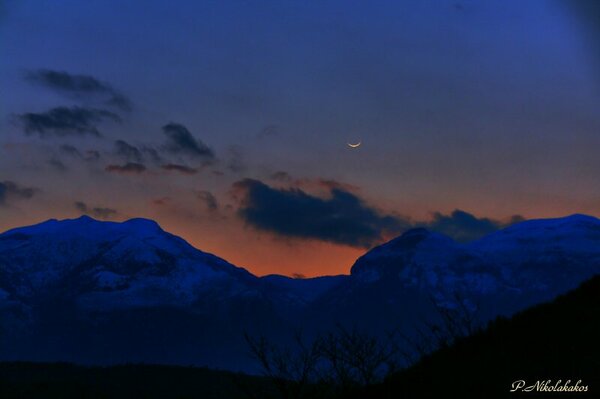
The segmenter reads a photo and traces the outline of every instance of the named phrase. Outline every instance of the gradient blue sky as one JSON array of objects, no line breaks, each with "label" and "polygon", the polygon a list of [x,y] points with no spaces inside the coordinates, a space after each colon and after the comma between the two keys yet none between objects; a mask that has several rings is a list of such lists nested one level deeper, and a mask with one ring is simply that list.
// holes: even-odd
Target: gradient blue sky
[{"label": "gradient blue sky", "polygon": [[[254,1],[5,1],[0,2],[0,180],[6,188],[0,191],[0,230],[53,218],[75,217],[84,212],[116,220],[139,216],[152,218],[201,249],[215,253],[258,274],[272,273],[316,275],[347,272],[353,260],[378,239],[357,245],[338,237],[322,237],[306,226],[290,231],[264,223],[264,206],[256,220],[241,212],[258,186],[245,178],[266,185],[285,205],[304,206],[293,196],[299,193],[325,201],[336,197],[334,184],[361,201],[359,208],[350,208],[344,216],[352,218],[354,210],[372,210],[370,226],[383,226],[386,215],[409,224],[432,223],[458,209],[500,225],[516,214],[528,218],[584,213],[600,216],[600,87],[594,19],[585,19],[585,0],[483,1]],[[123,122],[99,122],[100,138],[87,134],[25,134],[21,116],[28,113],[43,113],[55,107],[107,108],[97,96],[61,92],[27,78],[43,69],[93,77],[131,100],[132,111],[114,110]],[[171,122],[181,124],[216,155],[208,161],[168,151],[162,127]],[[144,161],[144,173],[110,173],[108,165],[124,166],[129,161],[115,153],[115,140],[123,140],[139,149],[152,148],[162,151],[162,162]],[[61,145],[101,154],[94,162],[61,150]],[[163,168],[166,162],[198,170],[187,175]],[[378,238],[383,239],[402,231],[401,223]],[[364,144],[357,150],[348,149],[346,142],[360,140]]]}]

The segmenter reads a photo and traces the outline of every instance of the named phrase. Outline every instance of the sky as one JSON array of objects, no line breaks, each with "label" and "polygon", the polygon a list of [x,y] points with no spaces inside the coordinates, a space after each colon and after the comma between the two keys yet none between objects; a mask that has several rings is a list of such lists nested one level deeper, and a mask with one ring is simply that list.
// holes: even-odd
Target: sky
[{"label": "sky", "polygon": [[[124,220],[135,217],[152,218],[199,249],[216,254],[259,275],[274,273],[303,276],[347,273],[354,260],[367,250],[412,228],[425,227],[465,242],[521,220],[584,213],[600,217],[600,22],[600,7],[591,0],[381,1],[85,1],[0,0],[0,231],[49,219],[73,218],[85,214],[101,220]],[[361,142],[357,149],[346,144]]]}]

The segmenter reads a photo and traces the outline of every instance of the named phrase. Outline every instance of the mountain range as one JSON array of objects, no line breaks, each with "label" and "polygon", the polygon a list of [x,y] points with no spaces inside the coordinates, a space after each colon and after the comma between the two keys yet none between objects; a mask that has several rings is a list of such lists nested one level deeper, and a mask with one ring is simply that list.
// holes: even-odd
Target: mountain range
[{"label": "mountain range", "polygon": [[51,220],[32,226],[13,229],[0,235],[0,357],[4,360],[65,361],[89,364],[110,364],[128,362],[205,365],[217,368],[252,371],[254,365],[243,338],[244,333],[267,336],[275,342],[286,342],[292,332],[301,329],[309,336],[338,324],[351,325],[379,334],[391,329],[412,330],[421,323],[436,317],[439,309],[468,309],[482,324],[500,315],[507,316],[535,304],[551,300],[600,272],[600,220],[591,216],[574,215],[563,218],[531,220],[521,222],[469,243],[459,243],[446,236],[423,229],[414,229],[367,252],[354,263],[348,275],[298,279],[277,275],[259,277],[216,256],[196,249],[181,238],[164,231],[156,222],[145,219],[132,219],[121,223],[98,221],[86,216],[69,220]]}]

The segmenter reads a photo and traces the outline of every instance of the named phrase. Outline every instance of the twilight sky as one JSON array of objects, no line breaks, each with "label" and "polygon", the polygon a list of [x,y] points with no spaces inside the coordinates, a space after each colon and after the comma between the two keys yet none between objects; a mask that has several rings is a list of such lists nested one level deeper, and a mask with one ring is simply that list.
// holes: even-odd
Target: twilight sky
[{"label": "twilight sky", "polygon": [[[590,0],[383,1],[371,2],[343,1],[75,1],[0,0],[0,231],[53,218],[73,218],[85,213],[105,221],[147,216],[204,251],[212,252],[259,275],[271,273],[312,275],[347,273],[353,261],[367,249],[412,227],[424,226],[466,242],[522,218],[553,217],[582,212],[600,217],[600,8]],[[360,147],[352,150],[345,143],[363,141]]]}]

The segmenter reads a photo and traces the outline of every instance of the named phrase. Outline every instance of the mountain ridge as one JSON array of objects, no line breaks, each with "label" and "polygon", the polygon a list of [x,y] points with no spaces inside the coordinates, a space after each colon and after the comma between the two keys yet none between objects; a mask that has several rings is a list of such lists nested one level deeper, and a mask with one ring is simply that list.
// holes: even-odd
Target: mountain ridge
[{"label": "mountain ridge", "polygon": [[[105,222],[86,217],[61,221],[51,219],[40,224],[8,230],[0,235],[0,322],[11,327],[0,339],[13,350],[6,356],[14,360],[60,360],[81,362],[142,361],[193,364],[198,361],[224,368],[245,367],[243,333],[248,331],[267,335],[276,340],[285,340],[286,331],[303,328],[313,335],[338,323],[358,326],[377,334],[396,327],[406,328],[435,315],[435,307],[456,308],[460,296],[468,307],[478,311],[483,322],[499,315],[508,315],[565,292],[600,271],[600,220],[582,215],[573,215],[565,218],[525,221],[468,243],[459,243],[444,235],[422,229],[414,229],[370,250],[356,260],[349,274],[300,279],[277,275],[257,276],[218,257],[195,248],[182,238],[167,232],[152,220],[137,218],[122,222]],[[89,346],[110,347],[113,337],[119,337],[123,344],[102,354]],[[46,336],[55,336],[59,343],[53,351],[47,348]]]}]

